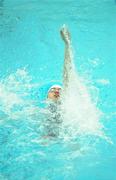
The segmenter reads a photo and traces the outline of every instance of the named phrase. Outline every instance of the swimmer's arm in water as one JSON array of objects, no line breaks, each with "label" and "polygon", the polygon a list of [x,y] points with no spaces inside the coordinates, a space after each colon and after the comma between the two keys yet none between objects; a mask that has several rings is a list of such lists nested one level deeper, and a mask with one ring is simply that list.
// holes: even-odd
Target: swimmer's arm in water
[{"label": "swimmer's arm in water", "polygon": [[63,85],[65,90],[68,86],[70,79],[71,74],[73,67],[73,61],[72,63],[73,59],[72,54],[71,39],[70,34],[66,26],[65,25],[61,28],[60,33],[62,38],[65,43],[65,55],[64,62],[63,77]]}]

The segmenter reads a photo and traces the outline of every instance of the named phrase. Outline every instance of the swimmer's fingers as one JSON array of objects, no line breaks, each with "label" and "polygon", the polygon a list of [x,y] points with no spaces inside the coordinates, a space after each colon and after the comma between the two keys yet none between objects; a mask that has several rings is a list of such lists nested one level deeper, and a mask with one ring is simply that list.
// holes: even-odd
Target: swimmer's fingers
[{"label": "swimmer's fingers", "polygon": [[60,31],[61,36],[64,41],[66,44],[69,43],[70,43],[71,38],[68,28],[65,26],[63,26]]}]

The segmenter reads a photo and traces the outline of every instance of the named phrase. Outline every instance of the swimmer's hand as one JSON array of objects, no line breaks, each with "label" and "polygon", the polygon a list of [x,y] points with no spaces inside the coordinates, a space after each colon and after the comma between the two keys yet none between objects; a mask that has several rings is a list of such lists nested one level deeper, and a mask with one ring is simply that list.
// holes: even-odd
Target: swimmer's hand
[{"label": "swimmer's hand", "polygon": [[63,25],[60,31],[61,36],[66,45],[70,45],[71,39],[70,34],[67,27],[65,26],[67,25]]}]

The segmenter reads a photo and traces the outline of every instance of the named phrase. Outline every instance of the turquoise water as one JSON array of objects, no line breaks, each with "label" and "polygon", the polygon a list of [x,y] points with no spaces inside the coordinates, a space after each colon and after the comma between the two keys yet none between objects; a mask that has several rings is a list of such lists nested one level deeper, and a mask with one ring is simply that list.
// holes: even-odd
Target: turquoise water
[{"label": "turquoise water", "polygon": [[[33,180],[90,180],[116,180],[116,142],[115,138],[116,134],[115,111],[115,100],[116,96],[115,89],[115,76],[116,78],[115,66],[116,52],[115,54],[116,40],[116,2],[112,0],[95,1],[91,0],[85,1],[78,0],[78,1],[73,0],[64,2],[62,1],[39,1],[35,0],[31,1],[22,0],[18,1],[8,0],[1,0],[0,3],[0,180],[22,180],[26,179]],[[99,112],[95,112],[95,116],[89,114],[89,107],[87,113],[80,111],[81,118],[79,120],[79,115],[75,113],[78,108],[78,104],[72,110],[69,102],[69,120],[73,111],[78,121],[73,121],[77,129],[80,128],[76,134],[73,130],[60,138],[42,143],[40,134],[41,130],[41,123],[45,118],[45,114],[38,109],[38,89],[41,85],[53,80],[62,80],[62,76],[64,53],[64,46],[60,37],[59,30],[64,23],[69,27],[72,37],[72,41],[74,52],[74,62],[78,73],[82,78],[84,83],[89,90],[95,90],[91,94],[96,109],[98,108],[102,114],[96,119]],[[96,131],[95,126],[100,124],[102,125],[101,136]],[[93,120],[92,128],[89,130],[90,121]],[[82,121],[85,124],[84,131]],[[66,123],[67,118],[63,119]],[[84,104],[79,103],[80,106]]]}]

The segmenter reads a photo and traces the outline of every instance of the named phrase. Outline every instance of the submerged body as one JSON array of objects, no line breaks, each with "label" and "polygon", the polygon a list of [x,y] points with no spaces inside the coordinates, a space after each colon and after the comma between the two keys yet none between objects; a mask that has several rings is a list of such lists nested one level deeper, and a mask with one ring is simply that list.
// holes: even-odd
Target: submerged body
[{"label": "submerged body", "polygon": [[48,106],[47,110],[48,108],[48,113],[46,119],[44,123],[44,136],[47,137],[58,137],[59,135],[60,130],[62,122],[61,109],[60,107],[61,103],[59,102],[53,103],[55,102],[49,102]]}]

